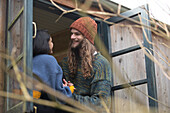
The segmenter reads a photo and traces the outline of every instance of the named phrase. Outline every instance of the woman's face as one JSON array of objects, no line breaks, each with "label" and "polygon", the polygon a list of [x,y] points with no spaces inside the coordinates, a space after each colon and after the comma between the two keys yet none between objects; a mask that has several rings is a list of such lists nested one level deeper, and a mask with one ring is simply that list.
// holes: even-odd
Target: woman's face
[{"label": "woman's face", "polygon": [[51,36],[49,42],[50,53],[53,53],[53,44]]}]

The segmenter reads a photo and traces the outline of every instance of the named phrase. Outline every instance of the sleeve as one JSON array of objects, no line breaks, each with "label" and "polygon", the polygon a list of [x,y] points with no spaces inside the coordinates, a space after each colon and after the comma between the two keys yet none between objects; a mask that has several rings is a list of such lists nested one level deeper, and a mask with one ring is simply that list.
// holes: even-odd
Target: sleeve
[{"label": "sleeve", "polygon": [[106,103],[109,108],[110,106],[110,100],[111,102],[110,97],[110,92],[111,86],[109,81],[105,80],[101,80],[101,81],[96,82],[91,85],[91,96],[86,96],[78,95],[74,93],[73,94],[73,98],[81,103],[86,105],[90,105],[90,103],[97,106],[102,106],[101,102],[101,98],[103,98],[104,102]]},{"label": "sleeve", "polygon": [[[91,103],[97,106],[102,106],[101,101],[104,100],[104,101],[109,108],[110,108],[111,99],[110,95],[111,97],[111,70],[109,62],[104,60],[103,62],[103,60],[100,62],[95,63],[94,68],[94,77],[91,83],[90,95],[89,96],[85,96],[79,95],[73,93],[73,98],[76,100],[81,102],[82,103],[87,105]],[[100,99],[103,98],[102,100]]]},{"label": "sleeve", "polygon": [[69,58],[65,57],[64,57],[62,61],[61,63],[60,61],[60,65],[63,71],[63,78],[66,78],[64,79],[69,80],[69,70],[67,60]]},{"label": "sleeve", "polygon": [[72,97],[72,94],[70,88],[67,86],[64,87],[63,84],[62,80],[63,74],[63,72],[57,61],[54,57],[51,57],[50,61],[48,61],[48,65],[50,65],[48,73],[49,75],[49,83],[51,80],[51,84],[50,82],[52,88],[53,88],[58,91],[59,91],[68,97]]}]

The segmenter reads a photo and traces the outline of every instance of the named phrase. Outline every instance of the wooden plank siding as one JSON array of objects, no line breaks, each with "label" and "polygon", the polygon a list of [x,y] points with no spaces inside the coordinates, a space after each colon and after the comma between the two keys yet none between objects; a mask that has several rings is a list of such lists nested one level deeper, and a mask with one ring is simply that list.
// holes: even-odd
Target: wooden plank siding
[{"label": "wooden plank siding", "polygon": [[[136,51],[125,54],[118,56],[112,58],[113,63],[114,81],[114,86],[115,86],[135,81],[142,79],[146,79],[145,59],[143,51],[141,49]],[[126,88],[124,89],[118,90],[114,92],[115,94],[114,105],[116,113],[127,112],[132,112],[141,110],[148,111],[149,105],[148,101],[148,97],[135,89],[135,88]],[[124,26],[131,25],[136,25],[133,23],[128,21],[124,21],[110,27],[111,29],[111,38],[112,52],[114,52],[134,46],[138,44],[136,40],[131,32],[128,27]],[[155,63],[155,69],[157,89],[158,100],[167,106],[162,105],[160,102],[158,105],[158,112],[161,113],[168,113],[170,109],[170,108],[166,107],[170,105],[170,90],[169,88],[170,84],[170,80],[168,80],[168,78],[164,76],[161,68]],[[153,46],[153,50],[154,56],[158,61],[160,64],[164,66],[167,72],[165,73],[169,73],[170,68],[169,64],[170,62],[169,58],[170,52],[169,50],[170,40],[160,37],[154,34],[152,34],[152,40],[155,45],[157,46]],[[143,42],[143,34],[141,29],[139,28],[134,28],[136,34],[141,42],[142,44]],[[148,94],[147,84],[142,84],[144,85],[136,86],[136,89],[137,88],[143,92],[143,93]],[[165,55],[165,56],[159,51],[161,50]]]},{"label": "wooden plank siding", "polygon": [[[154,44],[156,44],[158,48],[157,49],[154,45],[153,48],[153,50],[155,58],[157,59],[160,64],[164,66],[168,73],[168,70],[170,75],[170,47],[169,49],[170,45],[170,40],[157,36],[154,34],[152,34],[153,40],[152,40]],[[170,107],[170,87],[169,89],[170,84],[170,80],[168,80],[168,78],[164,76],[162,69],[156,64],[155,65],[156,82],[157,84],[157,92],[158,100],[166,105]],[[170,108],[168,108],[161,104],[158,104],[158,107],[159,113],[169,113],[170,109]],[[165,55],[165,56],[158,50],[160,49]],[[164,45],[165,44],[167,45]]]},{"label": "wooden plank siding", "polygon": [[[143,51],[140,49],[135,51],[118,56],[112,58],[113,64],[113,66],[114,86],[115,86],[127,83],[132,82],[143,79],[147,79],[146,78],[145,59]],[[142,110],[142,109],[148,111],[149,106],[148,97],[144,95],[140,92],[134,88],[133,87],[131,88],[127,88],[116,91],[114,93],[115,100],[113,101],[116,113],[126,112],[125,111],[130,113],[135,111]],[[138,44],[132,33],[128,27],[125,26],[130,25],[135,25],[134,23],[127,21],[123,21],[119,23],[111,26],[110,28],[111,36],[111,40],[112,52],[115,52],[124,49],[134,46],[138,45]],[[143,43],[143,37],[142,30],[138,28],[134,29],[141,43]],[[144,85],[136,86],[136,88],[137,88],[141,91],[147,94],[148,94],[147,88],[147,84],[142,84]]]},{"label": "wooden plank siding", "polygon": [[[21,55],[23,52],[23,47],[24,43],[23,41],[24,37],[23,18],[23,13],[20,14],[21,11],[22,13],[22,9],[24,5],[24,1],[22,0],[12,0],[14,1],[10,1],[9,5],[8,18],[8,34],[7,41],[8,55],[11,55],[13,48],[16,48],[16,51],[13,57],[16,59],[18,59]],[[15,78],[16,78],[15,75],[16,76],[14,71],[13,68],[8,68],[13,66],[11,65],[10,61],[11,60],[7,61],[7,68],[11,69],[8,71],[11,72],[10,75],[14,76],[13,77],[12,77],[7,76],[7,85],[6,87],[9,92],[17,94],[21,94],[20,89],[19,91],[20,87],[19,84]],[[11,109],[22,101],[18,100],[7,98],[7,108],[8,112],[12,111],[14,109]],[[22,71],[23,71],[23,59],[21,59],[17,64],[18,68]],[[11,74],[12,72],[14,74]]]},{"label": "wooden plank siding", "polygon": [[[134,23],[127,21],[123,21],[110,27],[111,31],[112,43],[112,52],[114,52],[118,51],[122,49],[125,49],[132,46],[138,45],[138,44],[129,28],[128,29],[127,25],[133,25],[131,26],[135,25]],[[139,40],[141,40],[141,43],[143,43],[143,37],[141,29],[137,28],[135,28],[135,31],[138,36]]]},{"label": "wooden plank siding", "polygon": [[[0,0],[0,54],[5,51],[5,29],[6,29],[5,25],[6,21],[5,22],[6,18],[6,7],[5,3],[6,5],[6,0]],[[4,90],[4,69],[3,71],[4,67],[4,60],[1,56],[0,58],[0,90]],[[2,97],[0,97],[0,113],[1,113],[5,112],[3,110],[5,109],[3,109],[5,106],[4,102],[4,98]]]}]

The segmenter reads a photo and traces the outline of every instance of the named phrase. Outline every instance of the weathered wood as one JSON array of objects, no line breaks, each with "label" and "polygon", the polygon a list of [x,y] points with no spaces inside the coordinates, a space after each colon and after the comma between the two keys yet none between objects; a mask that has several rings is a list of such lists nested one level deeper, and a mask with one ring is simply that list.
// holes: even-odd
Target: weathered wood
[{"label": "weathered wood", "polygon": [[[6,18],[6,0],[0,0],[0,54],[5,51],[5,32],[6,26],[5,28]],[[4,65],[4,60],[1,56],[0,59],[0,90],[4,90],[4,70],[3,70],[5,66]],[[0,97],[0,113],[6,112],[4,110],[5,105],[4,100],[4,98],[2,97]]]},{"label": "weathered wood", "polygon": [[[148,88],[148,95],[154,98],[155,99],[157,99],[157,91],[156,84],[155,69],[154,61],[152,61],[146,54],[145,56],[145,62],[146,74],[148,82],[147,84]],[[154,53],[151,51],[153,48],[153,47],[149,42],[149,41],[152,42],[152,37],[151,30],[146,27],[144,27],[143,32],[143,36],[144,46],[147,50],[148,53],[152,55]],[[143,7],[147,10],[143,10],[141,13],[141,19],[142,17],[141,21],[144,25],[148,26],[152,26],[151,25],[149,21],[150,19],[148,15],[148,12],[147,12],[149,9],[148,5],[146,5]],[[150,97],[149,99],[149,105],[150,107],[154,107],[153,111],[154,113],[158,113],[158,103],[152,99]]]},{"label": "weathered wood", "polygon": [[[148,102],[148,98],[137,90],[133,88],[128,88],[120,90],[119,90],[115,92],[114,98],[115,102],[114,101],[115,105],[115,113],[138,113],[136,112],[143,113],[148,113],[148,109],[149,105]],[[137,88],[145,93],[147,93],[147,86],[146,84],[144,85],[139,86],[135,87]]]},{"label": "weathered wood", "polygon": [[[13,21],[14,23],[12,27],[9,29],[8,30],[7,46],[9,54],[10,56],[14,47],[16,48],[16,51],[14,55],[15,59],[23,52],[23,39],[24,35],[23,29],[25,29],[21,26],[23,26],[23,14],[16,20],[17,17],[19,13],[22,9],[23,5],[24,5],[23,0],[14,0],[9,2],[8,11],[9,9],[8,17],[9,21],[8,22],[8,27]],[[19,89],[19,83],[14,80],[13,77],[9,77],[8,81],[7,82],[8,85],[6,86],[8,91],[11,92],[15,93],[14,90],[15,89]],[[7,105],[8,109],[10,109],[17,104],[22,102],[14,99],[7,98]],[[17,65],[19,68],[23,70],[23,59],[21,59]],[[13,72],[14,79],[16,77],[15,72]],[[9,67],[10,62],[9,60],[8,65]],[[10,71],[13,71],[13,67],[12,70]],[[14,22],[15,20],[17,22]]]},{"label": "weathered wood", "polygon": [[[153,52],[156,59],[163,67],[164,65],[165,70],[164,70],[168,75],[168,71],[170,75],[170,47],[169,49],[170,45],[170,40],[165,40],[167,39],[154,35],[156,34],[152,34],[153,39],[152,40],[155,45],[156,43],[156,46],[153,46]],[[158,100],[166,105],[170,107],[170,87],[169,89],[170,84],[170,80],[168,80],[168,78],[164,76],[163,71],[156,63],[155,65],[155,70],[157,86],[157,92]],[[158,107],[159,113],[169,113],[170,109],[163,105],[158,103]],[[169,74],[168,76],[170,76]]]},{"label": "weathered wood", "polygon": [[113,71],[114,73],[114,85],[119,85],[127,83],[139,80],[144,79],[146,78],[145,65],[144,59],[144,55],[142,50],[139,50],[137,51],[123,55],[113,58],[113,63],[115,66]]},{"label": "weathered wood", "polygon": [[[124,49],[137,45],[139,44],[137,42],[130,30],[127,26],[128,25],[132,25],[132,26],[136,24],[133,23],[128,21],[124,21],[122,22],[121,22],[110,27],[111,35],[112,39],[111,44],[112,42],[111,46],[112,44],[112,52],[114,52]],[[143,39],[142,30],[139,28],[135,28],[135,31],[138,36],[138,37],[141,42],[142,43],[143,43]]]},{"label": "weathered wood", "polygon": [[[138,51],[124,55],[121,55],[117,57],[113,58],[114,68],[114,81],[115,85],[116,85],[124,84],[129,79],[133,81],[135,80],[142,79],[142,77],[147,78],[146,77],[146,74],[144,58],[144,54],[142,50]],[[125,49],[131,46],[135,46],[137,43],[135,39],[133,38],[132,34],[128,29],[128,28],[124,26],[129,25],[134,25],[133,23],[126,21],[124,21],[120,23],[113,26],[111,26],[112,48],[112,52],[115,52],[121,50],[121,49]],[[169,57],[170,52],[169,50],[170,40],[167,40],[164,38],[159,37],[154,34],[152,34],[152,38],[153,42],[157,46],[153,46],[153,52],[155,57],[161,65],[163,65],[165,68],[166,73],[169,73],[170,68],[169,65],[170,62]],[[170,81],[164,76],[161,68],[156,64],[155,65],[155,69],[157,85],[157,90],[158,100],[168,106],[170,106],[170,95],[170,88],[169,90]],[[124,110],[128,110],[130,108],[124,107],[122,109],[122,106],[129,105],[133,99],[131,98],[136,98],[138,102],[138,98],[134,97],[132,97],[128,98],[129,94],[125,91],[129,89],[124,89],[124,91],[120,90],[115,92],[115,97],[119,96],[121,98],[115,99],[116,111]],[[169,109],[169,108],[159,103],[158,105],[159,109],[159,113],[160,112],[168,113]],[[142,34],[142,30],[138,28],[134,29],[141,42],[142,43],[143,43]],[[145,103],[146,107],[148,107],[148,99],[143,99],[139,101],[143,103]],[[144,88],[146,89],[140,89],[146,93],[147,95],[147,87]],[[140,92],[138,92],[137,97],[141,97],[142,96]],[[133,104],[133,109],[135,110],[136,109]],[[127,73],[128,77],[126,76],[125,72]],[[139,57],[134,58],[136,57],[135,56],[141,56]],[[127,100],[127,102],[123,101]],[[144,85],[141,86],[144,87]],[[147,98],[146,95],[145,98]],[[132,110],[133,111],[131,108],[130,111]],[[136,59],[139,58],[138,60]],[[141,67],[136,67],[139,66]]]},{"label": "weathered wood", "polygon": [[[114,80],[114,86],[127,83],[143,79],[147,78],[146,77],[145,64],[144,59],[144,55],[142,51],[143,50],[139,50],[137,51],[123,55],[113,58],[113,62],[114,66],[113,70]],[[114,98],[115,97],[116,98],[114,102],[115,104],[115,109],[119,111],[121,113],[121,111],[133,112],[136,110],[138,110],[141,104],[145,107],[147,108],[143,110],[147,110],[148,106],[148,97],[143,94],[135,89],[133,88],[125,88],[127,89],[122,89],[114,92],[115,94]],[[147,89],[147,85],[145,84],[138,86],[134,86],[140,89],[139,90],[146,94],[148,94]]]},{"label": "weathered wood", "polygon": [[[131,82],[143,79],[146,79],[146,75],[145,64],[144,54],[142,50],[140,50],[142,49],[138,50],[128,53],[115,57],[112,58],[113,62],[113,70],[114,82],[114,86],[115,86]],[[140,92],[133,88],[127,88],[121,90],[115,91],[115,97],[114,104],[115,102],[114,108],[115,106],[115,111],[118,112],[124,111],[131,112],[137,110],[138,110],[140,104],[142,104],[146,109],[143,110],[147,110],[148,106],[149,108],[148,101],[148,97],[144,95]],[[114,52],[131,47],[138,45],[137,41],[136,40],[131,32],[127,26],[128,25],[136,25],[133,23],[128,21],[124,21],[122,22],[111,26],[111,38],[112,52]],[[143,42],[143,37],[142,30],[138,28],[135,28],[135,31],[138,36],[138,37],[142,44]],[[144,84],[140,86],[135,86],[138,88],[142,91],[147,94],[147,86],[148,85]]]},{"label": "weathered wood", "polygon": [[[129,53],[113,58],[113,64],[114,62],[115,66],[120,67],[114,70],[115,72],[116,78],[115,76],[114,81],[115,85],[119,85],[124,83],[128,83],[130,81],[126,82],[127,78],[125,74],[125,72],[126,72],[128,76],[131,81],[137,81],[135,80],[145,79],[146,77],[145,69],[144,54],[142,50],[138,50],[131,53]],[[126,25],[134,25],[133,23],[126,21],[124,21],[120,23],[115,25],[111,26],[111,38],[112,52],[114,52],[134,46],[138,44],[133,35],[130,31]],[[142,33],[141,29],[137,28],[139,29],[135,29],[135,31],[138,35],[139,41],[140,39],[142,44],[143,40],[142,37]],[[121,81],[118,75],[119,72],[123,78],[126,81]],[[121,26],[119,25],[123,25],[123,27]]]}]

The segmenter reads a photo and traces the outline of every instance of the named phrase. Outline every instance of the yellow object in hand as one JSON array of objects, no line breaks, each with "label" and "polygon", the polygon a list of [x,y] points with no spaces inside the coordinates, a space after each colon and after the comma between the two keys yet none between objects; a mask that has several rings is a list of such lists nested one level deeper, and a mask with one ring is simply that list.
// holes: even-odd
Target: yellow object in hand
[{"label": "yellow object in hand", "polygon": [[33,91],[33,98],[38,99],[40,98],[41,94],[41,92],[34,90]]},{"label": "yellow object in hand", "polygon": [[74,86],[73,85],[69,87],[72,93],[74,92]]}]

